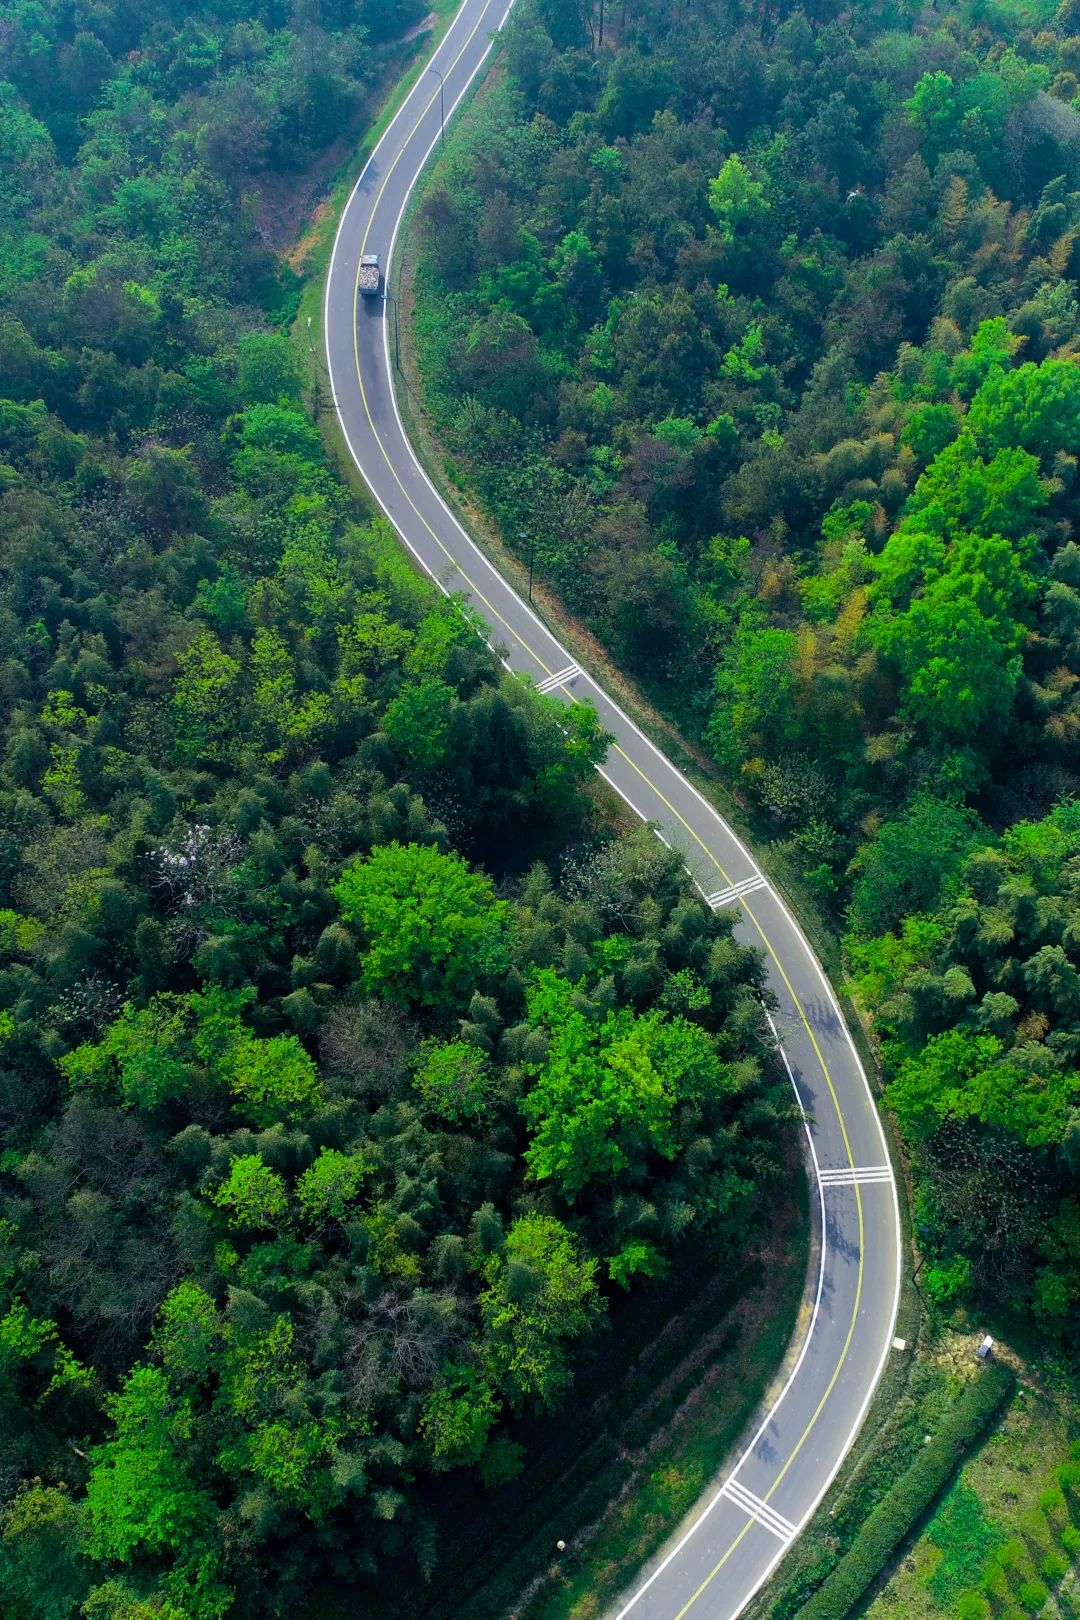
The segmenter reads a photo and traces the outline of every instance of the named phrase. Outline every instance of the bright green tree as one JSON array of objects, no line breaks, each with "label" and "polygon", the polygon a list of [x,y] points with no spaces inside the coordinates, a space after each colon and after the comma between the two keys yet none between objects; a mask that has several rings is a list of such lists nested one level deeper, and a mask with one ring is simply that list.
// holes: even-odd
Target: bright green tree
[{"label": "bright green tree", "polygon": [[974,437],[992,449],[1017,448],[1047,461],[1060,451],[1074,452],[1080,440],[1080,370],[1072,360],[1047,360],[1038,365],[1030,363],[989,376],[972,399],[966,425]]},{"label": "bright green tree", "polygon": [[532,1178],[553,1180],[572,1201],[594,1177],[614,1178],[634,1160],[651,1151],[671,1160],[679,1150],[677,1115],[680,1105],[722,1095],[733,1083],[708,1034],[697,1025],[655,1012],[639,1015],[624,1007],[599,1019],[578,1009],[574,985],[549,970],[538,974],[529,992],[529,1021],[548,1035],[548,1051],[542,1063],[525,1065],[535,1080],[520,1104],[532,1136],[525,1155]]},{"label": "bright green tree", "polygon": [[221,1066],[240,1109],[258,1123],[268,1125],[279,1119],[303,1118],[318,1107],[325,1096],[316,1065],[296,1036],[276,1036],[260,1040],[243,1029],[229,1047]]},{"label": "bright green tree", "polygon": [[295,1190],[297,1201],[308,1218],[316,1224],[345,1220],[359,1197],[364,1178],[370,1171],[370,1162],[359,1152],[348,1153],[332,1148],[323,1148],[314,1161],[298,1179]]},{"label": "bright green tree", "polygon": [[768,214],[770,205],[766,197],[764,184],[754,179],[740,156],[734,152],[724,163],[718,175],[709,182],[709,203],[716,220],[719,234],[727,244],[735,244],[739,238]]},{"label": "bright green tree", "polygon": [[448,762],[451,742],[451,715],[455,697],[453,689],[438,679],[425,679],[415,685],[408,685],[387,707],[383,721],[383,729],[397,753],[424,769],[433,769]]},{"label": "bright green tree", "polygon": [[720,759],[736,769],[750,753],[761,752],[770,753],[798,738],[798,719],[796,709],[798,636],[790,630],[764,626],[748,618],[736,630],[729,652],[716,677],[717,704],[708,726],[708,739]]},{"label": "bright green tree", "polygon": [[179,673],[171,699],[175,744],[182,757],[194,760],[218,761],[231,757],[237,750],[236,719],[240,666],[223,648],[212,632],[204,629],[178,659]]},{"label": "bright green tree", "polygon": [[184,1003],[181,997],[165,994],[155,997],[144,1009],[127,1004],[99,1041],[83,1043],[60,1059],[59,1067],[73,1088],[92,1088],[118,1095],[127,1107],[152,1109],[183,1094],[194,1072],[182,1055],[185,1029]]},{"label": "bright green tree", "polygon": [[506,927],[509,907],[495,898],[491,880],[473,870],[456,854],[443,854],[433,846],[395,843],[374,848],[370,856],[347,867],[333,889],[344,917],[363,931],[362,976],[367,989],[393,999],[446,1007],[464,1004],[479,981],[504,970],[507,963]]},{"label": "bright green tree", "polygon": [[288,1201],[285,1185],[281,1177],[267,1166],[258,1154],[240,1155],[232,1160],[228,1176],[212,1195],[213,1204],[229,1212],[233,1224],[244,1231],[277,1227],[287,1213]]},{"label": "bright green tree", "polygon": [[222,1335],[222,1326],[214,1301],[202,1286],[192,1279],[185,1279],[168,1293],[159,1310],[154,1327],[153,1344],[171,1384],[204,1383],[215,1366]]},{"label": "bright green tree", "polygon": [[906,1129],[914,1136],[925,1136],[931,1133],[940,1121],[948,1117],[963,1117],[974,1110],[971,1106],[971,1091],[983,1088],[985,1071],[1002,1055],[1002,1045],[994,1036],[974,1034],[963,1029],[951,1029],[931,1038],[918,1054],[905,1060],[888,1088],[888,1099]]},{"label": "bright green tree", "polygon": [[88,1544],[93,1556],[128,1563],[139,1550],[154,1553],[187,1551],[192,1540],[205,1538],[216,1520],[212,1499],[195,1482],[185,1457],[194,1432],[194,1418],[188,1403],[177,1399],[160,1368],[139,1365],[130,1373],[119,1392],[108,1399],[105,1406],[114,1427],[111,1437],[92,1450],[86,1496],[89,1519]]},{"label": "bright green tree", "polygon": [[446,1043],[430,1040],[423,1043],[414,1082],[415,1089],[427,1107],[440,1116],[455,1123],[483,1115],[489,1108],[492,1078],[486,1054],[475,1045],[461,1040]]},{"label": "bright green tree", "polygon": [[590,1331],[603,1309],[596,1282],[596,1260],[585,1257],[579,1243],[561,1222],[550,1216],[532,1213],[514,1221],[507,1234],[503,1254],[490,1257],[485,1268],[487,1285],[481,1297],[487,1352],[494,1375],[514,1406],[533,1400],[550,1408],[571,1379],[566,1343]]},{"label": "bright green tree", "polygon": [[443,1369],[438,1381],[424,1398],[419,1423],[420,1432],[430,1447],[436,1463],[445,1468],[474,1464],[479,1461],[485,1449],[490,1431],[497,1418],[500,1404],[488,1381],[478,1369],[467,1365],[448,1363]]}]

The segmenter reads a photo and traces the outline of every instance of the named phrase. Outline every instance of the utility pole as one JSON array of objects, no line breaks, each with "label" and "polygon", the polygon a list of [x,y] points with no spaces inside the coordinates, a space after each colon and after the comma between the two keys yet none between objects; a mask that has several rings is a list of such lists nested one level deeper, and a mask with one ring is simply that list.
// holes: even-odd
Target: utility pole
[{"label": "utility pole", "polygon": [[440,102],[440,128],[441,144],[445,144],[444,90],[444,77],[441,71],[434,66],[430,66],[428,71],[435,74],[439,78],[440,86],[439,98]]},{"label": "utility pole", "polygon": [[312,318],[309,314],[307,318],[307,327],[309,347],[311,353],[314,358],[315,350],[312,335]]}]

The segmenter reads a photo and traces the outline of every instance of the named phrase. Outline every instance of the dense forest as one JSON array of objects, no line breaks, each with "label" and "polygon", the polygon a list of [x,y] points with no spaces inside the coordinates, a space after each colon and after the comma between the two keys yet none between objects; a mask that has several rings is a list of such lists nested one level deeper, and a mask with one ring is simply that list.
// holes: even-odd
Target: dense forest
[{"label": "dense forest", "polygon": [[690,892],[680,864],[647,830],[620,833],[593,784],[606,741],[589,707],[565,711],[502,672],[467,610],[414,577],[385,527],[366,521],[328,461],[288,336],[296,286],[261,244],[256,227],[259,174],[296,170],[366,103],[380,51],[421,9],[375,0],[76,6],[31,0],[8,8],[0,35],[0,276],[0,1259],[0,1611],[19,1620],[191,1620],[354,1611],[358,1593],[393,1561],[428,1572],[438,1555],[431,1510],[451,1469],[470,1468],[491,1488],[522,1470],[514,1418],[555,1408],[613,1296],[652,1286],[688,1256],[741,1257],[768,1203],[792,1106],[761,1029],[761,965]]},{"label": "dense forest", "polygon": [[890,1100],[913,1155],[923,1290],[935,1301],[990,1302],[1059,1336],[1080,1303],[1080,549],[1074,534],[1080,511],[1080,7],[1072,0],[974,0],[950,4],[629,0],[606,9],[565,0],[522,0],[509,24],[499,68],[439,166],[421,205],[414,323],[421,382],[454,479],[475,488],[510,547],[529,555],[557,594],[721,767],[789,868],[793,864],[843,931],[851,981],[880,1041]]}]

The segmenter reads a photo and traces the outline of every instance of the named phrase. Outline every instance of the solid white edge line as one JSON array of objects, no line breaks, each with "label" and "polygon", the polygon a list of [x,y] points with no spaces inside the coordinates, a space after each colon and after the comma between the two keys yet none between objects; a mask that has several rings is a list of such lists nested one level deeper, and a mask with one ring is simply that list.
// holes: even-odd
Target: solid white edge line
[{"label": "solid white edge line", "polygon": [[[583,670],[620,718],[702,806],[745,857],[753,870],[764,878],[764,889],[774,899],[803,949],[841,1027],[867,1096],[886,1160],[890,1159],[884,1128],[866,1072],[832,986],[795,915],[754,858],[739,834],[609,694]],[[888,1358],[898,1313],[902,1276],[902,1239],[897,1184],[893,1177],[894,1257],[894,1291],[890,1324],[879,1362],[842,1449],[795,1533],[800,1533],[832,1485],[862,1425]],[[394,414],[402,440],[419,475],[473,555],[515,599],[520,609],[556,647],[561,644],[503,576],[497,572],[456,518],[418,460],[400,417],[389,354],[389,324],[384,321],[384,352]],[[421,84],[422,74],[367,160],[343,210],[328,267],[324,300],[324,343],[332,393],[337,404],[329,337],[329,301],[336,257],[351,205],[375,157]],[[811,1322],[796,1364],[776,1401],[766,1415],[745,1456],[752,1450],[786,1395],[806,1355],[819,1312],[824,1271],[825,1239],[824,1193],[819,1182],[822,1247],[817,1293]],[[687,1542],[718,1500],[717,1494],[666,1560],[615,1617],[622,1620],[655,1578]],[[437,134],[429,144],[395,221],[386,263],[387,275],[403,216],[415,185],[439,139]],[[429,568],[398,525],[375,490],[370,491],[402,542],[447,597],[452,594]],[[749,1603],[771,1575],[786,1549],[781,1547],[730,1619]],[[450,108],[450,118],[474,81],[493,46],[491,39]],[[770,1013],[765,1013],[798,1098],[792,1070]],[[599,766],[598,773],[643,820],[649,820]],[[352,458],[363,477],[363,469],[339,410],[339,421]],[[432,63],[454,33],[455,24],[451,25],[432,58]],[[816,1173],[817,1161],[809,1125],[803,1121]],[[509,0],[498,27],[504,26],[514,3]]]}]

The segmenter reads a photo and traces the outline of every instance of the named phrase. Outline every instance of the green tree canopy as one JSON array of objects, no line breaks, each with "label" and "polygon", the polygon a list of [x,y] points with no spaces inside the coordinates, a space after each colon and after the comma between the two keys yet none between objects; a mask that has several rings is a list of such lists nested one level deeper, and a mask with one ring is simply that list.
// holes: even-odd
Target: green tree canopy
[{"label": "green tree canopy", "polygon": [[431,845],[393,843],[375,848],[369,857],[348,867],[333,888],[345,920],[356,924],[363,934],[362,971],[366,987],[396,999],[445,1008],[463,1004],[480,981],[500,972],[507,964],[506,904],[495,899],[491,880],[470,868],[457,854],[443,854]]}]

